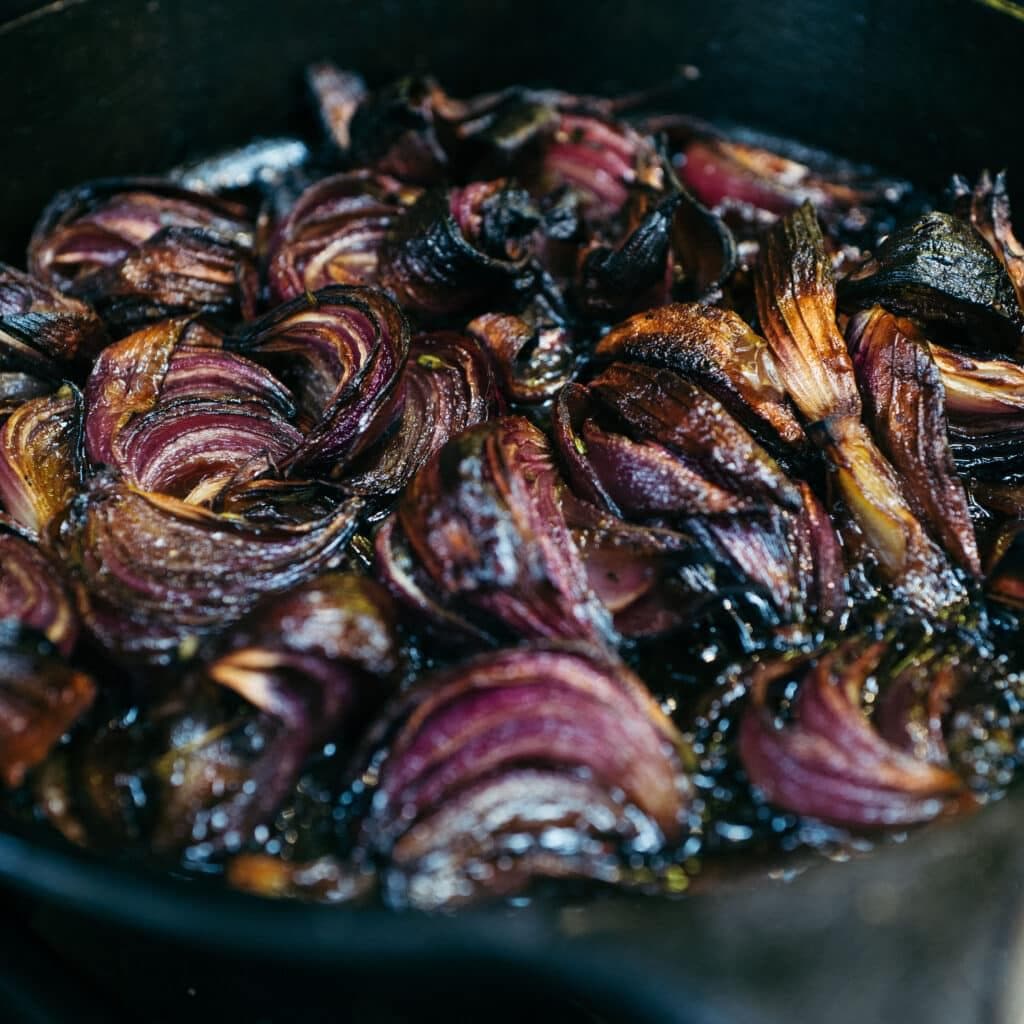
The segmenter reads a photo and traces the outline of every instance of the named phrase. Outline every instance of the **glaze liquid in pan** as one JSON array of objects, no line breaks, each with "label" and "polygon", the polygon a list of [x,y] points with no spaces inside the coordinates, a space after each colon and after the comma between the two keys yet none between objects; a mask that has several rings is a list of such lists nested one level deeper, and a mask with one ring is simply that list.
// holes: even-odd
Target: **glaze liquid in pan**
[{"label": "glaze liquid in pan", "polygon": [[[961,165],[966,168],[973,164],[975,168],[982,159],[987,159],[989,153],[996,152],[998,147],[1003,144],[1004,139],[996,141],[990,138],[990,143],[995,141],[995,148],[979,147],[974,154],[968,157]],[[836,148],[849,152],[852,149],[866,154],[867,150],[873,146],[877,146],[877,141],[866,147],[859,145],[853,146],[841,145]],[[937,33],[941,30],[936,25],[941,25],[941,19],[931,19],[928,25],[928,31]],[[976,118],[970,122],[972,130],[981,131],[979,118]],[[892,44],[888,41],[890,37],[886,37],[885,33],[881,33],[882,39],[880,46],[887,46]],[[959,98],[952,102],[959,102],[966,98],[966,94],[962,89],[956,94]],[[822,138],[816,129],[814,132],[808,132],[804,137],[813,137]],[[133,160],[129,166],[134,168],[144,165],[137,160]],[[825,40],[826,45],[819,48],[819,52],[828,52],[828,41]],[[849,32],[850,26],[843,26],[848,41],[851,37]],[[971,16],[963,15],[963,18],[969,23],[974,24]],[[754,123],[765,123],[765,119],[761,118],[756,118]],[[975,105],[973,109],[980,110],[984,109],[984,105]],[[882,161],[883,164],[888,164],[888,166],[893,166],[894,162],[886,161]],[[886,62],[883,60],[879,60],[880,65],[885,66]],[[169,161],[161,161],[162,165],[166,166]],[[876,152],[871,154],[877,158],[879,154]],[[998,66],[1000,62],[994,61],[995,65]],[[960,135],[959,138],[964,139],[965,135]],[[961,35],[963,31],[963,27],[961,24]],[[704,80],[707,81],[707,73]],[[1004,162],[1000,158],[999,163]],[[749,116],[744,119],[750,120]],[[893,69],[890,68],[890,75]],[[700,31],[696,35],[700,36]],[[209,147],[200,147],[200,149],[205,148]]]}]

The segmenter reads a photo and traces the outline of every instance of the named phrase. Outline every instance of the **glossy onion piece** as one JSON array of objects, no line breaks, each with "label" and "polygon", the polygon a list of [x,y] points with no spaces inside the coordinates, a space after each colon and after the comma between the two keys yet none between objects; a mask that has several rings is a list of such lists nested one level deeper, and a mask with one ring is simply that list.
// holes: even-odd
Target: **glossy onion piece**
[{"label": "glossy onion piece", "polygon": [[1016,237],[1013,231],[1005,171],[999,172],[993,180],[987,170],[982,172],[974,189],[970,191],[961,179],[955,183],[967,192],[968,216],[972,225],[989,246],[1004,268],[1013,286],[1020,309],[1024,313],[1024,246]]},{"label": "glossy onion piece", "polygon": [[79,362],[93,357],[106,342],[106,330],[100,318],[86,303],[65,295],[15,268],[0,264],[0,370],[11,369],[41,370],[55,376],[64,376]]},{"label": "glossy onion piece", "polygon": [[527,405],[541,404],[553,397],[572,376],[577,362],[570,331],[558,316],[544,314],[543,308],[535,305],[535,310],[529,310],[520,315],[508,313],[486,313],[470,322],[466,329],[490,355],[496,366],[504,392],[513,403]]},{"label": "glossy onion piece", "polygon": [[134,251],[165,229],[199,230],[214,239],[249,250],[253,247],[253,229],[243,205],[189,190],[160,179],[101,179],[58,194],[40,217],[29,246],[29,269],[37,279],[65,290],[82,283],[97,272],[118,266]]},{"label": "glossy onion piece", "polygon": [[[785,508],[800,508],[799,492],[778,465],[711,395],[672,371],[636,364],[614,363],[603,371],[589,386],[594,396],[625,425],[635,440],[651,440],[681,455],[683,463],[714,484],[732,489],[754,502],[770,502]],[[694,509],[698,514],[708,510]]]},{"label": "glossy onion piece", "polygon": [[385,896],[394,904],[436,909],[514,894],[538,877],[585,877],[610,882],[627,880],[626,858],[652,855],[682,837],[690,791],[680,761],[681,738],[638,678],[623,666],[585,648],[530,647],[486,655],[420,682],[390,712],[394,736],[380,771],[371,815],[362,828],[361,842],[370,855],[386,861]]},{"label": "glossy onion piece", "polygon": [[523,291],[535,278],[529,259],[528,239],[540,220],[539,212],[526,192],[508,187],[503,179],[487,182],[475,182],[459,189],[427,191],[398,221],[385,244],[382,280],[404,308],[425,316],[442,316],[465,312],[482,303],[503,301]]},{"label": "glossy onion piece", "polygon": [[361,451],[369,447],[387,428],[401,395],[399,380],[409,351],[409,326],[399,307],[383,293],[373,288],[332,286],[284,304],[248,326],[244,332],[229,341],[228,345],[294,371],[296,393],[300,403],[304,440],[280,468],[290,471],[338,471]]},{"label": "glossy onion piece", "polygon": [[322,123],[328,136],[342,154],[348,150],[351,142],[351,123],[357,109],[368,95],[367,85],[361,76],[353,72],[341,69],[326,60],[309,65],[306,72],[307,83],[315,98]]},{"label": "glossy onion piece", "polygon": [[266,369],[241,356],[219,348],[220,340],[186,318],[177,318],[147,327],[108,347],[97,360],[86,386],[86,411],[85,428],[86,450],[89,460],[98,465],[119,465],[118,437],[134,417],[148,415],[162,405],[195,402],[217,403],[224,401],[256,406],[270,421],[290,419],[296,411],[289,390]]},{"label": "glossy onion piece", "polygon": [[14,372],[5,372],[0,369],[0,420],[7,417],[21,405],[28,400],[44,396],[52,390],[52,383],[35,377],[29,374]]},{"label": "glossy onion piece", "polygon": [[44,760],[51,750],[93,702],[96,690],[95,685],[89,676],[65,664],[60,658],[42,653],[29,644],[0,642],[0,783],[14,789],[21,785],[27,772]]},{"label": "glossy onion piece", "polygon": [[901,587],[906,600],[931,615],[964,599],[964,592],[945,559],[912,512],[902,492],[899,479],[860,420],[862,406],[852,362],[836,323],[836,298],[831,266],[813,210],[808,203],[781,220],[765,238],[755,280],[759,318],[785,389],[807,421],[809,437],[824,450],[835,471],[838,490],[867,541],[885,580]]},{"label": "glossy onion piece", "polygon": [[[250,188],[254,186],[272,189],[278,187],[289,177],[311,162],[310,148],[300,139],[285,136],[281,137],[259,139],[239,147],[231,148],[178,166],[169,172],[168,177],[186,189],[209,194]],[[236,241],[249,245],[244,237],[238,237]]]},{"label": "glossy onion piece", "polygon": [[27,401],[16,409],[0,427],[0,504],[14,520],[38,536],[44,537],[50,524],[61,514],[74,495],[82,478],[82,395],[71,385],[66,385],[56,394]]},{"label": "glossy onion piece", "polygon": [[840,286],[843,309],[865,308],[878,303],[895,313],[938,324],[948,324],[1005,351],[1015,351],[1020,345],[1024,316],[1004,267],[968,223],[948,214],[933,211],[912,224],[892,232],[878,248],[874,261]]},{"label": "glossy onion piece", "polygon": [[69,656],[75,645],[79,631],[78,616],[54,563],[33,543],[12,533],[0,532],[0,620],[15,622],[43,634],[64,657]]},{"label": "glossy onion piece", "polygon": [[582,254],[577,284],[578,302],[590,316],[606,318],[665,303],[668,299],[672,282],[672,267],[669,260],[675,215],[682,200],[681,192],[663,198],[643,215],[616,247],[596,243]]},{"label": "glossy onion piece", "polygon": [[456,434],[491,417],[498,409],[497,387],[490,364],[475,341],[454,332],[440,331],[421,335],[413,339],[408,360],[402,375],[402,411],[398,425],[358,459],[346,473],[343,484],[346,492],[371,498],[392,497],[400,493],[428,459]]},{"label": "glossy onion piece", "polygon": [[476,426],[450,440],[413,479],[398,509],[398,522],[422,572],[450,610],[479,618],[484,629],[499,626],[516,637],[614,640],[608,613],[590,589],[584,567],[563,516],[559,493],[560,483],[545,436],[523,417],[507,417]]},{"label": "glossy onion piece", "polygon": [[929,348],[940,373],[946,397],[946,411],[951,421],[965,425],[981,422],[994,421],[993,425],[1024,425],[1024,366],[1008,359],[985,359],[960,352],[932,343]]},{"label": "glossy onion piece", "polygon": [[846,330],[847,340],[861,387],[867,420],[883,452],[901,477],[902,489],[915,515],[942,544],[954,561],[975,576],[981,575],[980,561],[966,493],[956,471],[948,440],[944,388],[927,343],[914,324],[875,306],[852,317]]},{"label": "glossy onion piece", "polygon": [[616,214],[625,205],[631,187],[637,184],[658,187],[663,184],[660,158],[651,141],[625,124],[581,113],[562,113],[552,137],[545,148],[541,173],[542,188],[545,192],[564,185],[570,185],[581,197],[586,214],[598,222]]},{"label": "glossy onion piece", "polygon": [[114,480],[100,479],[76,500],[60,534],[64,553],[78,574],[81,610],[86,624],[103,646],[118,656],[168,663],[179,650],[194,649],[196,640],[214,634],[245,615],[261,596],[281,591],[336,565],[354,529],[357,505],[349,502],[322,519],[296,526],[257,525],[157,494],[140,492]]},{"label": "glossy onion piece", "polygon": [[130,251],[120,261],[73,282],[68,287],[71,292],[91,302],[109,325],[124,332],[153,321],[186,313],[223,314],[239,313],[247,320],[255,315],[259,284],[256,267],[248,251],[201,230],[184,228],[165,228]]},{"label": "glossy onion piece", "polygon": [[153,411],[136,417],[119,432],[113,444],[113,464],[128,482],[140,489],[175,496],[191,504],[206,504],[216,499],[230,482],[238,483],[241,474],[255,474],[283,463],[302,442],[302,432],[287,422],[267,414],[265,407],[259,403],[208,399],[181,399],[161,402]]},{"label": "glossy onion piece", "polygon": [[853,367],[836,322],[836,295],[831,263],[825,254],[824,241],[812,206],[805,204],[782,220],[765,238],[755,277],[758,313],[762,329],[771,348],[781,381],[804,418],[812,424],[829,418],[860,417],[861,407]]},{"label": "glossy onion piece", "polygon": [[958,776],[947,768],[918,758],[880,736],[861,708],[865,683],[879,664],[883,644],[849,644],[823,657],[804,675],[789,723],[777,725],[767,705],[767,677],[753,682],[752,704],[742,722],[738,748],[749,779],[770,802],[798,814],[857,829],[905,826],[927,821],[943,813],[968,808],[973,802]]},{"label": "glossy onion piece", "polygon": [[599,358],[636,361],[674,370],[709,392],[750,429],[767,429],[769,436],[796,446],[804,441],[804,434],[788,398],[769,345],[734,312],[696,303],[666,305],[634,316],[615,327],[602,338],[595,351]]},{"label": "glossy onion piece", "polygon": [[870,188],[852,180],[830,180],[818,174],[807,165],[761,147],[722,138],[698,138],[687,146],[680,176],[703,203],[712,208],[749,207],[775,215],[783,215],[809,201],[818,209],[843,208],[873,203],[885,198],[883,189],[893,183],[882,183],[880,187]]},{"label": "glossy onion piece", "polygon": [[281,302],[332,284],[377,284],[380,253],[386,237],[406,208],[418,198],[420,190],[388,177],[364,171],[354,171],[333,176],[317,182],[304,191],[273,234],[268,261],[268,276],[272,293]]}]

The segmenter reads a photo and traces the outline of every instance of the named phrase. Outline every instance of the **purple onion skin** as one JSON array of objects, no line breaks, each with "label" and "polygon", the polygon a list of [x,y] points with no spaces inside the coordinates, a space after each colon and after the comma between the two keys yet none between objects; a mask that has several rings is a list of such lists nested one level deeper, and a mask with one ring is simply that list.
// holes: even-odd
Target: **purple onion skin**
[{"label": "purple onion skin", "polygon": [[385,240],[407,208],[419,197],[420,190],[383,175],[375,175],[365,170],[341,173],[319,181],[305,190],[273,234],[268,259],[268,277],[272,293],[278,301],[283,302],[330,285],[375,285],[380,281],[379,263]]},{"label": "purple onion skin", "polygon": [[969,808],[974,803],[959,777],[946,766],[916,758],[902,740],[897,745],[883,737],[867,719],[860,703],[865,682],[877,667],[884,649],[883,644],[849,642],[837,652],[823,656],[805,673],[793,712],[793,720],[779,727],[765,704],[765,691],[773,675],[785,674],[786,668],[767,668],[752,680],[753,702],[742,722],[738,748],[749,779],[769,802],[798,814],[858,830],[906,826],[925,822],[943,813]]},{"label": "purple onion skin", "polygon": [[300,408],[299,425],[305,435],[303,441],[280,467],[287,474],[314,473],[340,475],[346,465],[358,454],[372,445],[388,427],[401,399],[399,381],[409,353],[410,333],[408,322],[399,307],[380,290],[362,287],[332,286],[284,304],[248,326],[242,334],[228,340],[228,346],[279,366],[282,355],[303,368],[297,395]]},{"label": "purple onion skin", "polygon": [[611,643],[614,637],[608,613],[590,589],[583,563],[564,518],[560,502],[560,482],[545,435],[522,417],[507,417],[474,427],[450,440],[420,471],[410,485],[397,511],[398,523],[423,574],[451,611],[478,619],[482,629],[497,627],[520,637],[578,639]]},{"label": "purple onion skin", "polygon": [[682,836],[691,792],[680,761],[681,739],[639,680],[620,664],[591,648],[535,646],[492,653],[422,680],[390,709],[381,728],[393,734],[378,779],[370,817],[363,823],[360,842],[365,854],[385,861],[386,895],[394,902],[435,909],[520,892],[535,877],[589,877],[612,881],[624,877],[623,853],[655,854]]},{"label": "purple onion skin", "polygon": [[338,564],[355,527],[359,501],[350,501],[318,520],[296,525],[266,526],[214,512],[161,494],[140,492],[110,478],[100,477],[77,499],[61,528],[60,546],[63,555],[76,571],[79,603],[85,625],[97,641],[114,656],[130,661],[169,664],[195,650],[197,641],[219,633],[246,614],[261,596],[285,590]]},{"label": "purple onion skin", "polygon": [[454,332],[441,331],[419,335],[413,340],[401,380],[401,410],[398,421],[391,431],[350,466],[341,485],[347,493],[374,499],[392,499],[402,491],[421,467],[453,436],[492,417],[500,408],[501,400],[490,363],[474,340]]},{"label": "purple onion skin", "polygon": [[0,532],[0,620],[15,622],[43,634],[65,658],[71,655],[80,630],[77,612],[54,561],[33,543],[13,533]]}]

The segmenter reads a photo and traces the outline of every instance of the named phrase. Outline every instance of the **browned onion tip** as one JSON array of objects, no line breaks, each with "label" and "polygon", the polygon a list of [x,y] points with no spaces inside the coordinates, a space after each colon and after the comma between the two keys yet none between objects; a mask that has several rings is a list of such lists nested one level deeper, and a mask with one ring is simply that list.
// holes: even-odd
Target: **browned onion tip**
[{"label": "browned onion tip", "polygon": [[0,263],[0,369],[21,369],[29,372],[36,371],[49,376],[64,376],[80,360],[91,358],[106,342],[106,329],[97,314],[85,303],[65,295],[24,273]]},{"label": "browned onion tip", "polygon": [[0,532],[0,619],[18,623],[41,633],[67,658],[75,646],[79,629],[78,616],[54,562],[31,542],[12,533]]},{"label": "browned onion tip", "polygon": [[947,436],[944,387],[926,340],[915,325],[876,306],[852,316],[846,334],[864,400],[866,417],[882,450],[901,477],[902,489],[915,516],[926,526],[955,561],[974,576],[981,575],[980,559],[966,493],[956,471]]},{"label": "browned onion tip", "polygon": [[576,366],[576,358],[569,330],[554,317],[535,316],[529,319],[524,316],[505,313],[486,313],[470,322],[466,329],[491,356],[497,368],[505,394],[515,403],[531,405],[546,402],[571,378]]},{"label": "browned onion tip", "polygon": [[51,750],[92,703],[95,695],[95,685],[89,676],[68,666],[60,658],[44,654],[28,644],[10,645],[0,642],[0,783],[12,788],[20,787],[27,772],[44,760]]},{"label": "browned onion tip", "polygon": [[585,568],[564,517],[560,497],[561,484],[544,434],[523,417],[506,417],[473,427],[452,439],[416,474],[397,511],[398,537],[387,534],[390,544],[406,542],[432,598],[423,598],[406,573],[397,571],[393,551],[384,551],[383,577],[402,599],[417,608],[443,603],[449,611],[476,620],[483,630],[495,629],[521,637],[579,639],[610,643],[615,639],[609,615],[588,584]]},{"label": "browned onion tip", "polygon": [[812,205],[806,203],[785,217],[764,237],[755,276],[757,307],[762,330],[772,350],[782,384],[806,420],[813,423],[829,418],[860,417],[861,405],[851,360],[836,322],[836,294],[831,262],[826,254],[823,237]]},{"label": "browned onion tip", "polygon": [[751,679],[752,699],[741,726],[738,748],[749,779],[769,802],[795,813],[856,829],[905,826],[924,822],[944,813],[968,809],[974,802],[961,780],[947,765],[923,760],[880,735],[863,711],[862,700],[866,682],[879,665],[885,644],[850,640],[838,650],[820,657],[813,667],[805,670],[790,721],[779,726],[768,706],[768,685],[788,673],[787,666],[763,668]]},{"label": "browned onion tip", "polygon": [[360,502],[354,498],[323,518],[298,525],[260,525],[232,515],[221,515],[161,494],[140,492],[120,482],[100,477],[75,502],[60,531],[63,553],[77,573],[80,608],[85,624],[106,649],[122,657],[165,664],[195,652],[197,641],[220,631],[246,614],[261,596],[282,591],[337,565],[354,528]]},{"label": "browned onion tip", "polygon": [[413,339],[400,384],[402,395],[401,415],[397,426],[355,461],[346,471],[342,484],[345,492],[372,498],[391,498],[399,494],[425,462],[451,438],[465,429],[489,418],[497,411],[500,400],[490,363],[474,340],[454,332],[440,331],[421,335]]},{"label": "browned onion tip", "polygon": [[250,324],[242,333],[226,341],[230,348],[248,352],[276,367],[284,366],[294,371],[304,440],[279,467],[287,472],[340,471],[356,455],[374,443],[389,425],[401,397],[399,382],[409,352],[410,336],[408,321],[393,300],[373,287],[331,286],[288,302]]},{"label": "browned onion tip", "polygon": [[759,316],[784,387],[808,423],[807,435],[824,450],[834,469],[838,489],[887,583],[899,586],[906,601],[929,615],[964,601],[966,594],[939,548],[930,539],[908,505],[897,475],[861,422],[862,405],[852,361],[836,322],[836,299],[832,270],[813,209],[808,203],[783,218],[765,237],[755,277]]},{"label": "browned onion tip", "polygon": [[1003,427],[1016,428],[1024,425],[1024,366],[1008,359],[987,359],[952,350],[930,342],[930,352],[940,373],[945,395],[945,410],[952,423],[982,431],[989,426],[997,430]]},{"label": "browned onion tip", "polygon": [[378,774],[372,809],[362,828],[360,843],[368,857],[385,862],[385,896],[393,903],[435,909],[519,892],[535,877],[587,877],[613,883],[628,880],[630,858],[654,856],[683,837],[691,789],[682,767],[682,739],[640,680],[619,663],[585,646],[563,648],[539,646],[491,653],[421,681],[393,706],[387,721],[394,734]]},{"label": "browned onion tip", "polygon": [[963,196],[967,208],[967,215],[972,225],[989,246],[1004,268],[1013,286],[1020,309],[1024,313],[1024,247],[1014,234],[1011,219],[1011,211],[1006,181],[1006,170],[1000,172],[993,178],[985,169],[972,190],[960,178],[954,183],[967,194]]},{"label": "browned onion tip", "polygon": [[0,504],[13,519],[41,538],[46,536],[50,525],[66,508],[81,481],[82,467],[82,397],[73,385],[66,385],[54,395],[32,399],[15,409],[0,428]]},{"label": "browned onion tip", "polygon": [[350,133],[351,121],[360,103],[366,98],[368,91],[366,83],[359,74],[339,68],[327,60],[311,64],[306,71],[307,82],[316,101],[323,126],[329,137],[341,152],[347,152],[351,141]]},{"label": "browned onion tip", "polygon": [[534,272],[530,259],[529,237],[540,220],[540,213],[526,192],[509,187],[503,178],[488,182],[474,182],[461,188],[429,190],[397,221],[385,244],[381,280],[404,307],[422,316],[445,316],[465,312],[484,305],[501,305],[526,289],[533,282]]},{"label": "browned onion tip", "polygon": [[697,303],[668,305],[637,314],[613,328],[601,340],[594,351],[599,358],[637,361],[674,370],[706,389],[750,429],[760,427],[787,444],[797,445],[804,441],[804,435],[785,390],[769,345],[734,312]]},{"label": "browned onion tip", "polygon": [[268,260],[268,277],[272,292],[280,302],[332,284],[376,284],[378,280],[380,255],[386,237],[405,210],[419,197],[421,190],[384,175],[359,170],[335,175],[317,182],[305,190],[272,235]]},{"label": "browned onion tip", "polygon": [[224,313],[239,310],[247,317],[254,312],[258,281],[252,258],[253,230],[244,207],[204,193],[194,192],[158,179],[113,179],[86,184],[57,196],[41,216],[29,246],[29,268],[38,279],[91,302],[111,326],[121,329],[184,312]]}]

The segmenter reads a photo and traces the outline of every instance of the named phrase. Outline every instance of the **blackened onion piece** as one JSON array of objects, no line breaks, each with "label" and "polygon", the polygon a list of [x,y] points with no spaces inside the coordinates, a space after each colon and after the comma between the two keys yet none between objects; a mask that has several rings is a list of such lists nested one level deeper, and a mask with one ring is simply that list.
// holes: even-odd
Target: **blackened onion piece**
[{"label": "blackened onion piece", "polygon": [[268,259],[268,278],[273,295],[282,302],[332,284],[377,284],[380,255],[385,239],[403,213],[420,196],[420,190],[383,175],[376,175],[366,171],[352,171],[318,181],[303,192],[273,234]]},{"label": "blackened onion piece", "polygon": [[115,267],[137,248],[166,228],[197,230],[218,240],[250,251],[254,241],[252,226],[244,206],[157,179],[110,179],[87,183],[57,195],[42,215],[34,231],[28,252],[30,272],[39,280],[65,290],[101,270]]},{"label": "blackened onion piece", "polygon": [[883,452],[900,475],[903,491],[914,514],[942,544],[955,562],[977,577],[981,573],[980,561],[966,493],[956,471],[948,442],[944,387],[926,340],[912,323],[876,306],[855,315],[847,325],[847,339],[861,388],[867,419]]},{"label": "blackened onion piece", "polygon": [[399,307],[381,291],[365,287],[332,286],[282,305],[247,327],[245,331],[228,341],[229,346],[286,367],[295,376],[294,388],[302,409],[304,440],[281,467],[289,472],[339,471],[356,455],[373,444],[387,427],[401,396],[399,381],[409,350],[410,336],[408,324]]},{"label": "blackened onion piece", "polygon": [[570,331],[562,319],[539,303],[534,303],[530,309],[519,315],[508,313],[488,313],[476,318],[468,324],[466,330],[491,356],[497,368],[504,392],[513,403],[528,405],[540,404],[550,399],[572,377],[577,361]]},{"label": "blackened onion piece", "polygon": [[956,183],[966,192],[967,215],[972,225],[989,246],[1004,268],[1013,286],[1020,309],[1024,313],[1024,247],[1014,234],[1005,171],[999,172],[993,180],[987,170],[983,171],[972,191],[961,180]]},{"label": "blackened onion piece", "polygon": [[635,439],[653,440],[677,453],[714,483],[732,488],[751,499],[773,502],[785,508],[800,508],[799,492],[778,465],[724,409],[717,400],[673,371],[649,367],[640,364],[614,363],[602,372],[589,386],[594,397],[620,420]]},{"label": "blackened onion piece", "polygon": [[587,216],[596,221],[605,220],[617,213],[625,204],[631,187],[638,184],[658,188],[664,184],[660,155],[650,140],[625,124],[583,113],[565,112],[561,116],[544,152],[540,178],[544,192],[567,184],[579,193]]},{"label": "blackened onion piece", "polygon": [[323,127],[339,151],[346,153],[351,143],[351,123],[357,109],[368,95],[367,85],[361,76],[353,72],[341,69],[326,60],[309,65],[306,72],[306,80],[315,98]]},{"label": "blackened onion piece", "polygon": [[450,440],[413,479],[398,509],[398,521],[419,566],[452,611],[482,618],[484,628],[500,627],[517,637],[580,639],[610,643],[614,638],[608,613],[590,589],[584,567],[563,516],[560,500],[560,482],[545,435],[522,417],[507,417],[476,426]]},{"label": "blackened onion piece", "polygon": [[402,491],[422,465],[452,437],[471,426],[490,418],[498,409],[497,387],[489,362],[475,341],[457,333],[444,331],[420,335],[413,339],[408,360],[402,374],[402,411],[397,427],[355,461],[345,476],[343,485],[346,492],[371,497],[393,497]]},{"label": "blackened onion piece", "polygon": [[681,738],[640,681],[620,664],[588,649],[534,647],[486,655],[418,683],[390,712],[389,721],[395,733],[381,768],[372,810],[362,829],[361,844],[369,855],[386,861],[386,897],[392,902],[426,908],[449,907],[521,891],[535,877],[588,877],[613,882],[627,879],[627,857],[653,855],[682,836],[690,792],[680,759]]},{"label": "blackened onion piece", "polygon": [[600,341],[595,351],[600,358],[636,361],[675,370],[713,394],[733,415],[751,429],[760,427],[787,444],[799,445],[805,438],[782,383],[770,347],[735,312],[697,303],[666,305],[634,316],[613,328]]},{"label": "blackened onion piece", "polygon": [[63,656],[68,657],[76,644],[79,628],[78,617],[55,563],[33,543],[13,533],[0,532],[0,620],[12,621],[43,634]]},{"label": "blackened onion piece", "polygon": [[136,417],[118,433],[113,445],[113,465],[127,481],[139,489],[171,495],[191,504],[207,504],[213,501],[230,481],[236,483],[249,466],[254,474],[267,466],[274,467],[284,462],[302,441],[302,434],[287,422],[267,414],[260,403],[203,399],[181,399],[160,402],[154,410]]},{"label": "blackened onion piece", "polygon": [[28,643],[0,644],[0,783],[12,789],[21,785],[27,772],[44,760],[50,751],[92,703],[96,692],[95,684],[88,675],[70,667],[60,658],[40,652]]},{"label": "blackened onion piece", "polygon": [[843,309],[855,310],[881,304],[893,312],[940,325],[952,325],[1004,351],[1017,351],[1024,328],[1024,316],[1004,267],[968,223],[945,213],[931,212],[910,225],[892,232],[880,246],[872,263],[843,282],[840,290]]},{"label": "blackened onion piece", "polygon": [[398,221],[385,243],[381,280],[404,307],[424,316],[442,316],[465,312],[483,303],[500,303],[524,291],[535,280],[527,241],[540,220],[539,212],[525,191],[509,188],[501,178],[490,182],[476,182],[455,190],[429,190]]},{"label": "blackened onion piece", "polygon": [[358,502],[348,502],[324,518],[297,526],[257,525],[230,515],[220,515],[164,495],[140,492],[114,480],[100,478],[76,500],[60,531],[63,554],[77,572],[80,605],[85,624],[104,647],[118,656],[167,663],[180,651],[194,649],[196,640],[219,632],[246,614],[261,596],[281,591],[337,565],[355,526]]},{"label": "blackened onion piece", "polygon": [[666,302],[672,286],[672,268],[669,259],[675,216],[682,199],[681,193],[673,193],[661,199],[645,213],[616,246],[596,243],[582,253],[576,288],[579,304],[588,315],[608,318]]},{"label": "blackened onion piece", "polygon": [[857,829],[915,825],[947,812],[966,809],[973,803],[960,778],[947,767],[921,760],[880,736],[860,706],[866,681],[877,667],[884,648],[879,644],[849,642],[835,652],[822,656],[803,678],[791,721],[779,727],[767,706],[766,679],[754,682],[752,700],[741,726],[739,748],[743,765],[752,784],[772,803],[796,813]]},{"label": "blackened onion piece", "polygon": [[67,374],[77,362],[91,358],[106,343],[106,330],[100,318],[86,303],[70,297],[14,268],[0,264],[0,369],[13,369],[22,366],[29,370],[44,367],[51,360],[54,365],[51,372]]},{"label": "blackened onion piece", "polygon": [[188,313],[219,314],[239,314],[249,320],[255,315],[259,284],[256,268],[249,251],[199,229],[169,227],[161,230],[131,250],[121,259],[67,285],[69,292],[91,302],[109,325],[123,333],[153,321]]},{"label": "blackened onion piece", "polygon": [[45,536],[50,525],[63,511],[74,495],[82,477],[82,447],[83,415],[81,394],[71,385],[66,385],[54,395],[33,399],[16,408],[0,428],[0,504],[13,519],[40,537]]},{"label": "blackened onion piece", "polygon": [[1024,366],[1008,359],[986,359],[956,351],[931,342],[930,352],[940,373],[946,398],[945,407],[951,423],[966,427],[1016,428],[1024,425]]},{"label": "blackened onion piece", "polygon": [[862,532],[885,580],[901,587],[905,600],[931,615],[963,601],[965,593],[940,550],[930,539],[909,507],[896,474],[861,422],[862,405],[850,354],[836,324],[836,296],[831,266],[813,209],[807,204],[782,219],[765,237],[755,279],[759,317],[784,387],[808,423],[807,436],[824,450],[835,472],[839,493]]},{"label": "blackened onion piece", "polygon": [[812,207],[806,203],[786,217],[765,237],[755,276],[758,313],[762,329],[771,348],[782,384],[803,416],[812,424],[827,418],[860,417],[861,405],[852,364],[836,321],[836,299],[832,265],[825,252],[823,237]]}]

